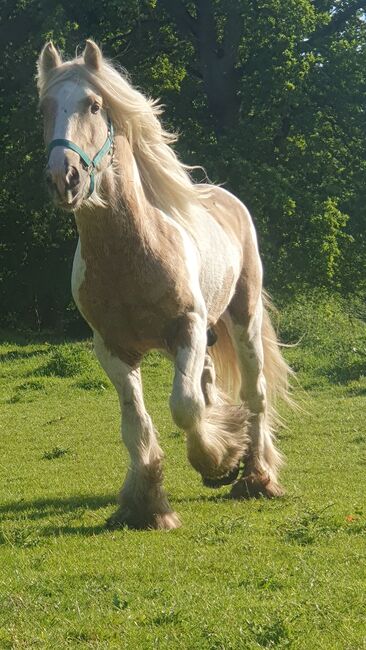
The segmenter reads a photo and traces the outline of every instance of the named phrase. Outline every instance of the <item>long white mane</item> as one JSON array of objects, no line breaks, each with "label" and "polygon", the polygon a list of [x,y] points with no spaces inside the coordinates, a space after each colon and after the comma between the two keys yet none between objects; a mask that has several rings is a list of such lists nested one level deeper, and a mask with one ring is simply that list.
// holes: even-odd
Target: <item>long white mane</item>
[{"label": "long white mane", "polygon": [[55,68],[47,73],[46,77],[39,73],[37,81],[41,99],[46,96],[52,85],[71,79],[82,79],[96,88],[102,97],[116,133],[124,133],[127,137],[137,164],[144,192],[150,203],[171,216],[187,228],[199,209],[203,209],[198,200],[209,195],[209,186],[195,185],[188,174],[193,168],[180,162],[170,145],[177,140],[176,134],[167,132],[158,118],[163,108],[155,101],[145,96],[131,85],[122,72],[118,71],[111,62],[103,58],[98,70],[91,70],[85,63],[83,57],[78,57]]}]

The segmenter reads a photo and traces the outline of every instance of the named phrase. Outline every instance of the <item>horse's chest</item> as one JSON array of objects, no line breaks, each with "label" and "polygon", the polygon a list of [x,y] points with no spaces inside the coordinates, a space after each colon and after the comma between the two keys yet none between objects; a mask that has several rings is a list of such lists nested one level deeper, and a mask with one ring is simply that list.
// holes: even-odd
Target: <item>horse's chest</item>
[{"label": "horse's chest", "polygon": [[120,356],[124,356],[127,350],[141,354],[154,347],[166,347],[166,337],[169,326],[180,314],[191,307],[192,299],[190,292],[172,264],[163,264],[157,259],[146,256],[124,259],[122,255],[114,256],[82,256],[82,249],[79,244],[75,255],[72,278],[72,288],[75,301],[80,311],[91,327],[100,334],[110,349]]}]

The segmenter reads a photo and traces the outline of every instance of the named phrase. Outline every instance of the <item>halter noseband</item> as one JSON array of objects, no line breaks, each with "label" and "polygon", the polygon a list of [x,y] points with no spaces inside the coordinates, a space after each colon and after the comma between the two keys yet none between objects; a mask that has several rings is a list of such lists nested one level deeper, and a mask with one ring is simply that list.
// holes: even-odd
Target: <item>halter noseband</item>
[{"label": "halter noseband", "polygon": [[95,189],[95,172],[98,164],[105,155],[110,152],[113,147],[114,141],[114,131],[113,126],[110,120],[108,120],[108,128],[107,139],[102,147],[92,159],[77,145],[66,139],[55,139],[48,145],[47,152],[48,160],[52,150],[56,147],[59,146],[70,149],[78,154],[84,167],[90,177],[90,184],[88,196],[89,198]]}]

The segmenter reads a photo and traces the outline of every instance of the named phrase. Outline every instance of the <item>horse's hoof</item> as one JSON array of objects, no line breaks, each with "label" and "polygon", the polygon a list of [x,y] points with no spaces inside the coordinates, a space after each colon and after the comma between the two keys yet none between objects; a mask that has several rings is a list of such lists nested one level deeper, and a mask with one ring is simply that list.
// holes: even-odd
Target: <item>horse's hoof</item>
[{"label": "horse's hoof", "polygon": [[158,515],[155,515],[155,519],[154,524],[151,528],[162,530],[171,530],[179,528],[182,525],[178,516],[175,512],[170,512],[162,514]]},{"label": "horse's hoof", "polygon": [[239,479],[233,486],[230,493],[231,498],[236,499],[243,499],[264,497],[269,498],[280,497],[284,495],[284,491],[282,487],[268,476],[251,474],[252,475],[245,476]]},{"label": "horse's hoof", "polygon": [[223,476],[218,478],[212,478],[202,477],[203,485],[209,488],[219,488],[219,487],[232,484],[236,479],[239,473],[240,468],[240,464],[239,464]]},{"label": "horse's hoof", "polygon": [[137,530],[150,530],[154,529],[159,530],[172,530],[180,527],[181,523],[177,514],[173,511],[161,513],[136,513],[126,507],[121,507],[107,520],[106,524],[107,528],[114,530],[116,529],[127,528]]}]

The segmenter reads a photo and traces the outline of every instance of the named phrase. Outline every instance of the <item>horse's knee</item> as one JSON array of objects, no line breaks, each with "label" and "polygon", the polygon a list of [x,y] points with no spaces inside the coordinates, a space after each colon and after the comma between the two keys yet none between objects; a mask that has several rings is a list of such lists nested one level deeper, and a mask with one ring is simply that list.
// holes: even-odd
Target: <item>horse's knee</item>
[{"label": "horse's knee", "polygon": [[205,406],[203,397],[192,391],[182,391],[174,390],[170,398],[170,406],[173,419],[177,426],[185,430],[188,430],[194,427],[196,423],[200,420],[202,412]]},{"label": "horse's knee", "polygon": [[247,393],[246,400],[253,415],[260,415],[265,413],[267,408],[267,401],[266,392],[261,390],[253,391],[251,393]]}]

